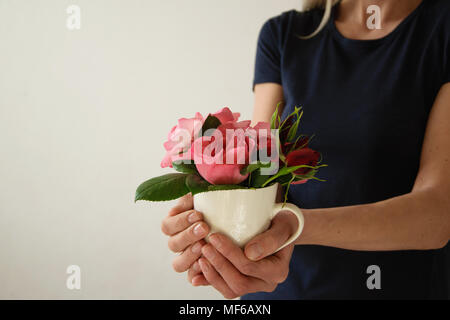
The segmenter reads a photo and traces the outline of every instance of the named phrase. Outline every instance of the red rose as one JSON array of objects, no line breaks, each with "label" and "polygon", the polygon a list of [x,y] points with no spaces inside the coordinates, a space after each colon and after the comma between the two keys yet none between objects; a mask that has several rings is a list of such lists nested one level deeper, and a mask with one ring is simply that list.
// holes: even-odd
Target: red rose
[{"label": "red rose", "polygon": [[[295,150],[289,153],[286,157],[286,162],[288,167],[298,166],[300,165],[317,166],[318,161],[320,157],[320,153],[309,148],[303,148],[301,149]],[[308,173],[312,168],[301,168],[293,172],[297,175],[304,175]]]}]

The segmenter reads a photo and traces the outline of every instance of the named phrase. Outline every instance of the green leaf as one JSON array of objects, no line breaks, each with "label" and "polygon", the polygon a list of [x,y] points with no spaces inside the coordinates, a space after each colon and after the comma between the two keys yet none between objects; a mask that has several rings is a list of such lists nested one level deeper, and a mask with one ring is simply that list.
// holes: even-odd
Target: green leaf
[{"label": "green leaf", "polygon": [[298,112],[302,109],[300,108],[295,108],[295,110],[294,112],[297,116],[297,118],[295,122],[291,127],[287,135],[287,141],[290,141],[295,138],[299,125],[301,119],[303,115],[303,111],[301,111],[300,115]]},{"label": "green leaf", "polygon": [[327,180],[322,179],[315,177],[311,177],[308,179],[315,180],[322,182],[326,182]]},{"label": "green leaf", "polygon": [[179,172],[189,174],[196,174],[197,172],[197,170],[195,165],[193,162],[189,163],[185,163],[182,161],[177,161],[172,163],[174,169]]},{"label": "green leaf", "polygon": [[295,177],[293,174],[292,177],[287,184],[287,185],[284,196],[284,200],[283,204],[286,204],[288,196],[290,186],[293,181],[294,181]]},{"label": "green leaf", "polygon": [[220,120],[216,117],[211,115],[208,115],[208,116],[204,122],[202,128],[201,133],[202,131],[202,135],[206,135],[204,134],[207,130],[211,129],[215,129],[221,124]]},{"label": "green leaf", "polygon": [[186,181],[186,185],[189,190],[192,194],[193,195],[204,192],[208,192],[208,187],[212,185],[198,175],[194,174],[191,174],[187,176]]},{"label": "green leaf", "polygon": [[324,165],[319,165],[315,167],[309,167],[313,169],[307,173],[303,175],[295,175],[295,181],[307,180],[311,179],[321,181],[323,182],[327,180],[320,179],[314,176],[320,170],[317,170],[323,167],[327,167],[329,165],[323,164]]},{"label": "green leaf", "polygon": [[251,173],[249,187],[258,188],[262,187],[262,185],[272,176],[268,175],[261,175],[261,171],[258,169]]},{"label": "green leaf", "polygon": [[271,129],[276,129],[278,126],[280,117],[279,114],[279,107],[282,102],[279,102],[273,114],[272,113],[271,122]]},{"label": "green leaf", "polygon": [[187,189],[185,182],[187,175],[180,173],[173,173],[157,177],[148,180],[143,183],[137,188],[135,198],[135,202],[140,200],[155,201],[164,201],[173,200],[181,197],[190,192],[188,188]]},{"label": "green leaf", "polygon": [[251,164],[245,167],[240,171],[241,175],[245,175],[251,173],[260,168],[269,168],[271,165],[271,163],[263,163],[258,161],[257,163]]},{"label": "green leaf", "polygon": [[301,168],[308,167],[308,168],[312,168],[314,167],[303,165],[298,165],[300,166],[286,167],[282,167],[278,172],[278,173],[270,177],[262,186],[263,187],[264,187],[269,183],[280,177],[291,173]]},{"label": "green leaf", "polygon": [[307,173],[303,175],[295,175],[295,181],[299,181],[307,179],[310,179],[315,176],[315,175],[318,171],[317,169],[313,169]]},{"label": "green leaf", "polygon": [[298,108],[299,107],[294,106],[294,111],[288,115],[286,117],[280,124],[279,127],[280,131],[285,125],[289,126],[290,118],[298,114],[298,111],[302,109],[302,107]]},{"label": "green leaf", "polygon": [[282,185],[285,185],[291,181],[291,179],[295,178],[294,174],[290,173],[289,174],[283,175],[275,179],[274,182],[276,182]]},{"label": "green leaf", "polygon": [[230,190],[241,189],[248,189],[247,187],[240,185],[213,185],[208,182],[202,178],[200,176],[191,174],[186,179],[186,184],[188,188],[192,194],[193,195],[200,193],[212,191]]},{"label": "green leaf", "polygon": [[208,191],[216,191],[227,190],[244,189],[248,189],[247,187],[239,185],[211,185],[208,187]]}]

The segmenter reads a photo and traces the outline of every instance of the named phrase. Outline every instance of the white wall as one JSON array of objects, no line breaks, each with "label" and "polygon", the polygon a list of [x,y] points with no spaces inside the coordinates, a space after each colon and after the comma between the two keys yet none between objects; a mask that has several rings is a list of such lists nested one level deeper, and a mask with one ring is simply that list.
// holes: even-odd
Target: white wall
[{"label": "white wall", "polygon": [[[208,113],[227,105],[247,118],[251,118],[252,100],[251,83],[258,30],[266,19],[298,5],[298,0],[71,0],[0,0],[0,298],[83,299],[208,299],[222,297],[210,288],[192,288],[184,274],[176,274],[171,268],[172,255],[167,248],[167,239],[160,231],[160,222],[173,203],[133,203],[136,186],[147,178],[171,171],[158,168],[163,154],[162,142],[178,117],[192,115],[197,111]],[[82,273],[82,287],[78,292],[66,289],[66,267],[73,264],[80,265]],[[71,3],[81,7],[81,30],[70,31],[66,28],[67,8]]]}]

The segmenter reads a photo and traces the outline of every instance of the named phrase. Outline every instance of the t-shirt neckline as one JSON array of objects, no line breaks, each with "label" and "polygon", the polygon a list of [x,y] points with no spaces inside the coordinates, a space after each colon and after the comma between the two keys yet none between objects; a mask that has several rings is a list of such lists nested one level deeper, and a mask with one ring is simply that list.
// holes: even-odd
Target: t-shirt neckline
[{"label": "t-shirt neckline", "polygon": [[392,38],[402,30],[405,26],[410,21],[416,16],[423,6],[427,0],[422,0],[420,4],[393,30],[388,34],[380,38],[374,39],[353,39],[345,37],[337,28],[335,22],[335,16],[337,7],[339,4],[335,5],[332,9],[331,15],[327,25],[328,28],[336,39],[346,44],[363,46],[365,45],[370,46],[383,43],[387,41]]}]

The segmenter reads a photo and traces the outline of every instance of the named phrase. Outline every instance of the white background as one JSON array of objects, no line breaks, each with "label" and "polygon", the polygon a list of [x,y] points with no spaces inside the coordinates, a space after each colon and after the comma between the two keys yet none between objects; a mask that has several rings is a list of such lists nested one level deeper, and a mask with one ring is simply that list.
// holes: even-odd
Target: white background
[{"label": "white background", "polygon": [[[167,248],[167,239],[160,231],[160,223],[173,203],[133,203],[136,186],[148,178],[172,171],[158,167],[164,151],[162,144],[169,130],[181,116],[191,116],[197,111],[204,113],[213,112],[226,105],[242,113],[243,118],[251,118],[253,96],[251,91],[257,36],[264,21],[284,11],[298,7],[299,0],[119,0],[50,1],[0,0],[0,298],[13,299],[211,299],[222,297],[211,288],[193,288],[186,280],[186,274],[176,274],[171,267],[173,255]],[[66,289],[66,267],[73,264],[81,266],[81,291]],[[70,31],[66,28],[67,8],[71,3],[81,7],[81,30]]]}]

